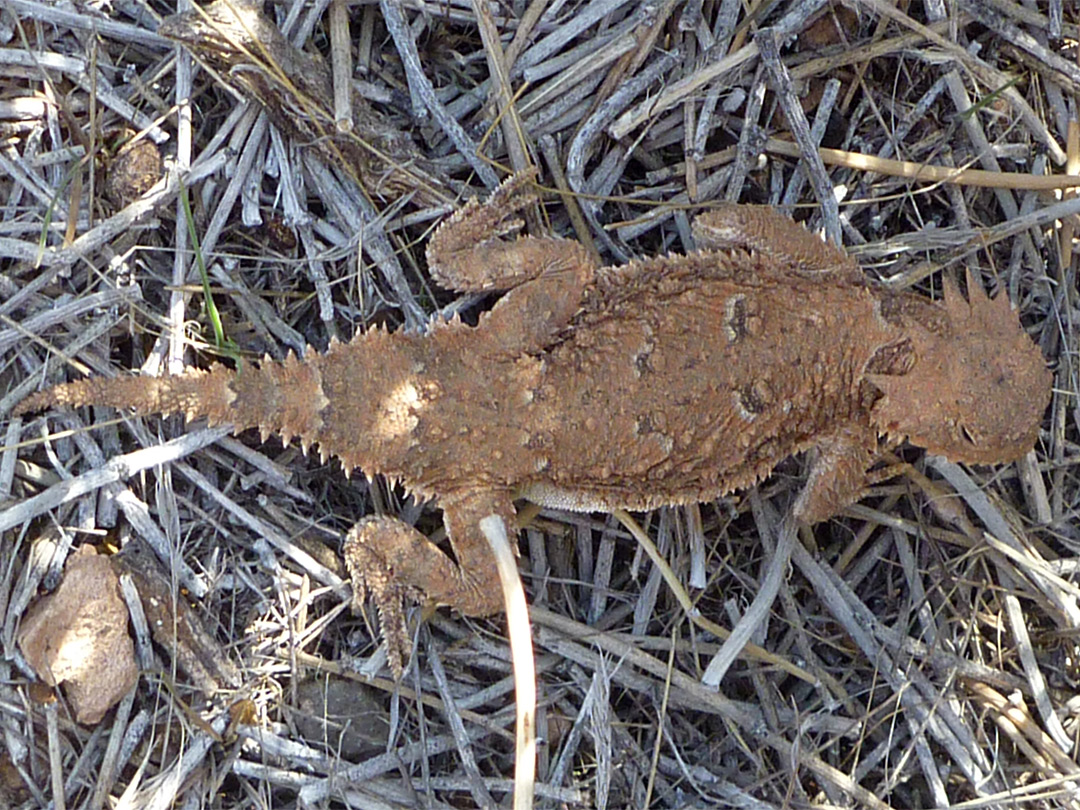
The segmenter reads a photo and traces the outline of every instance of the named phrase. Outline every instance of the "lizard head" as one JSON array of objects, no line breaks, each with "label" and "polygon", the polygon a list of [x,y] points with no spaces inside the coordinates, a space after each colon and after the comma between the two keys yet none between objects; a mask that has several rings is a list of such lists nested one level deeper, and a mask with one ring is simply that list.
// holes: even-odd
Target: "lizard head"
[{"label": "lizard head", "polygon": [[969,273],[967,278],[968,300],[964,299],[954,281],[946,278],[942,329],[932,328],[906,317],[912,361],[905,374],[866,374],[866,378],[884,394],[872,407],[871,418],[878,432],[925,447],[928,451],[964,463],[1002,463],[1018,459],[1033,447],[1051,392],[1052,377],[1036,344],[1024,333],[1004,293],[991,300]]}]

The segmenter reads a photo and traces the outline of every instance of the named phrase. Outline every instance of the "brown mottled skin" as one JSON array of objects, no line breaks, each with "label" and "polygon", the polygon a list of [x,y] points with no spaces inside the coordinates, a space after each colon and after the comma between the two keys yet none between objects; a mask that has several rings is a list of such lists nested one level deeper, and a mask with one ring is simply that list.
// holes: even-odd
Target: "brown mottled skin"
[{"label": "brown mottled skin", "polygon": [[56,405],[106,404],[145,413],[174,411],[299,440],[352,469],[389,476],[417,495],[438,498],[458,564],[411,527],[391,517],[365,517],[349,534],[344,552],[360,600],[370,588],[383,614],[393,665],[399,672],[405,636],[400,601],[403,594],[424,595],[474,615],[494,614],[502,605],[496,569],[477,523],[492,512],[511,521],[514,497],[572,510],[642,509],[707,500],[755,483],[793,452],[811,451],[810,476],[793,509],[808,524],[827,518],[858,498],[868,484],[889,473],[868,474],[881,445],[908,440],[958,462],[999,463],[1015,460],[1033,447],[1049,396],[1051,377],[1037,348],[1022,330],[1004,295],[990,301],[970,276],[967,299],[947,280],[945,301],[889,291],[867,281],[850,258],[770,209],[730,206],[700,216],[694,226],[700,252],[595,269],[577,243],[549,238],[508,239],[520,226],[512,214],[535,200],[526,174],[510,179],[485,204],[470,202],[439,229],[427,249],[432,275],[443,285],[463,290],[509,289],[474,328],[457,321],[433,323],[427,335],[370,330],[326,352],[234,371],[219,366],[170,378],[87,379],[50,389],[26,399],[17,414]]}]

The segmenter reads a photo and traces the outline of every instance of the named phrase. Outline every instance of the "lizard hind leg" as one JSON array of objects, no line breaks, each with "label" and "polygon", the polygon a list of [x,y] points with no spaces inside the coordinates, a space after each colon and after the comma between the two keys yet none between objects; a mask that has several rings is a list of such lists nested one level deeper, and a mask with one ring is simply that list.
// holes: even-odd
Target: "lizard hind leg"
[{"label": "lizard hind leg", "polygon": [[501,290],[508,291],[482,319],[478,336],[487,336],[500,351],[510,354],[531,353],[543,349],[551,339],[578,311],[583,293],[595,277],[596,267],[587,250],[578,242],[553,237],[521,236],[509,239],[524,225],[516,213],[539,199],[531,184],[537,175],[533,169],[510,176],[483,204],[473,199],[440,226],[428,244],[427,257],[431,276],[441,285],[462,291],[483,292]]},{"label": "lizard hind leg", "polygon": [[384,550],[393,554],[414,545],[427,542],[426,538],[412,527],[396,518],[385,516],[371,516],[360,521],[348,532],[343,549],[343,554],[353,587],[351,606],[353,614],[360,614],[370,593],[379,615],[380,628],[387,648],[388,662],[395,679],[400,680],[411,648],[403,603],[406,596],[423,598],[422,592],[407,585],[395,569]]},{"label": "lizard hind leg", "polygon": [[511,175],[483,202],[471,199],[438,227],[427,246],[427,261],[432,278],[442,286],[464,292],[483,292],[512,289],[544,273],[555,259],[571,257],[571,263],[578,263],[578,253],[589,263],[588,255],[579,243],[553,237],[517,236],[524,224],[518,213],[540,199],[533,185],[537,172],[533,169]]},{"label": "lizard hind leg", "polygon": [[524,223],[517,213],[540,200],[531,184],[537,175],[534,169],[511,175],[483,202],[474,197],[440,224],[429,241],[426,252],[430,275],[437,283],[447,288],[465,292],[481,292],[508,289],[530,277],[523,259],[514,260],[513,248],[517,241],[505,237],[518,235]]},{"label": "lizard hind leg", "polygon": [[469,616],[487,616],[503,610],[502,593],[495,561],[479,528],[479,520],[494,512],[514,527],[514,509],[509,497],[484,494],[444,503],[444,519],[456,557],[457,563],[414,527],[392,516],[370,516],[359,521],[349,532],[343,547],[343,555],[353,586],[352,609],[358,613],[369,593],[379,611],[382,632],[387,645],[388,661],[395,678],[400,679],[411,648],[407,631],[403,603],[405,597],[448,605]]}]

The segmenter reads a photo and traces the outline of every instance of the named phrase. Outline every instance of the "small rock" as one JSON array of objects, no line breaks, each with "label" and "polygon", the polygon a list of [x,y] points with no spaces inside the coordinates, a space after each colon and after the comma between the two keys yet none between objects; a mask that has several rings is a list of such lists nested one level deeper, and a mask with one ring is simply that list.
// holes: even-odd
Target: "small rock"
[{"label": "small rock", "polygon": [[138,676],[133,643],[128,632],[128,611],[121,597],[118,579],[108,558],[97,555],[92,547],[84,545],[67,562],[61,583],[55,591],[37,601],[28,611],[20,626],[18,644],[27,661],[41,680],[51,686],[63,685],[78,723],[94,724],[134,686]]}]

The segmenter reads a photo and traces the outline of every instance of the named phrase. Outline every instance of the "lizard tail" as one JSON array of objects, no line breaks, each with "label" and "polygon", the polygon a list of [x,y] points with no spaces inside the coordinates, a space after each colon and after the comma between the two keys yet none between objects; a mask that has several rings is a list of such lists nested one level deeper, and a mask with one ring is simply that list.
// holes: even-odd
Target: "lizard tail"
[{"label": "lizard tail", "polygon": [[223,366],[215,364],[209,371],[188,368],[180,375],[161,377],[144,377],[134,376],[110,378],[92,377],[58,385],[31,395],[15,406],[11,415],[18,416],[54,407],[76,408],[87,405],[104,406],[133,410],[138,415],[182,413],[190,420],[204,415],[214,422],[228,421],[228,411],[231,399],[235,396],[230,390],[228,383],[236,374]]},{"label": "lizard tail", "polygon": [[101,405],[132,410],[139,415],[182,413],[188,421],[206,416],[210,425],[232,423],[238,431],[258,427],[264,441],[272,434],[279,433],[286,442],[294,435],[299,436],[305,449],[316,438],[322,423],[321,412],[326,403],[318,363],[303,363],[291,351],[282,363],[268,359],[259,364],[246,364],[237,372],[215,363],[209,370],[189,369],[178,375],[161,377],[88,378],[60,385],[32,395],[17,405],[11,413],[16,416],[57,406],[70,407]]}]

